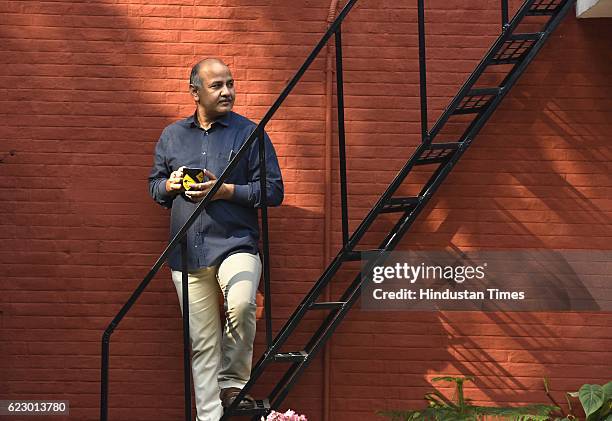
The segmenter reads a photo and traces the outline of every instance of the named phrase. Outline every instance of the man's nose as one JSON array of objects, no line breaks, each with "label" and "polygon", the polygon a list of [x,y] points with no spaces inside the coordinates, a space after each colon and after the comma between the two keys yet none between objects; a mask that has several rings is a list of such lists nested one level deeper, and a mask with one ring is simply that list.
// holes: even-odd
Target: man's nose
[{"label": "man's nose", "polygon": [[222,96],[230,96],[231,93],[229,88],[228,85],[223,85],[223,87],[221,93]]}]

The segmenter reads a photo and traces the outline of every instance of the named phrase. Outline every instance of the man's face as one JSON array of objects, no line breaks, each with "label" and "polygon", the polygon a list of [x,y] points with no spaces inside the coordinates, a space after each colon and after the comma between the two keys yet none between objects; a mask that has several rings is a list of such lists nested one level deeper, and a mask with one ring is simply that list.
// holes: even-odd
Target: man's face
[{"label": "man's face", "polygon": [[203,86],[196,91],[192,89],[192,93],[196,102],[202,106],[207,116],[214,118],[225,114],[232,110],[235,98],[234,80],[228,67],[220,63],[214,62],[201,67],[199,74]]}]

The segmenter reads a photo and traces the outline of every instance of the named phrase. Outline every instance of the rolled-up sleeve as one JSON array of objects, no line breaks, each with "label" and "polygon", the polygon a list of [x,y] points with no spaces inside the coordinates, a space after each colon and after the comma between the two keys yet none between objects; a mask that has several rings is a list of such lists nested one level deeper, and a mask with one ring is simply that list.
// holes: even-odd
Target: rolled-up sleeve
[{"label": "rolled-up sleeve", "polygon": [[[248,152],[248,164],[249,180],[247,184],[239,184],[235,185],[232,201],[247,207],[261,207],[261,191],[260,178],[259,151],[258,141],[255,141]],[[268,206],[278,206],[282,203],[284,196],[284,188],[280,168],[275,150],[267,133],[264,133],[264,137],[266,160],[266,194]]]},{"label": "rolled-up sleeve", "polygon": [[165,185],[168,178],[169,178],[171,171],[167,163],[167,159],[165,151],[167,140],[167,131],[164,129],[155,147],[154,162],[148,179],[149,185],[149,192],[154,201],[166,208],[171,208],[173,200],[175,196],[167,193]]}]

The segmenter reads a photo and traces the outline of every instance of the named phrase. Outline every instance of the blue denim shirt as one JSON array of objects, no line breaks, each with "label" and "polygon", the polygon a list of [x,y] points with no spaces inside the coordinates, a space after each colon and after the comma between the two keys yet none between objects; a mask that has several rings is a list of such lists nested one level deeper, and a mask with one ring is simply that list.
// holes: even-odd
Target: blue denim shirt
[{"label": "blue denim shirt", "polygon": [[[241,115],[231,112],[214,122],[208,130],[201,129],[197,121],[197,115],[175,122],[164,129],[156,146],[153,167],[149,176],[149,190],[153,199],[165,208],[171,208],[171,222],[170,239],[175,235],[193,212],[197,205],[182,195],[167,194],[165,184],[171,173],[182,166],[204,168],[219,176],[257,125]],[[218,200],[211,202],[188,231],[187,236],[189,270],[220,264],[225,257],[238,252],[258,253],[259,232],[257,208],[261,201],[258,144],[256,140],[229,176],[225,183],[235,184],[234,196],[229,200]],[[282,178],[276,154],[267,133],[265,137],[267,182],[267,202],[269,206],[277,206],[281,204],[284,194]],[[176,246],[167,259],[171,269],[181,270],[180,247]]]}]

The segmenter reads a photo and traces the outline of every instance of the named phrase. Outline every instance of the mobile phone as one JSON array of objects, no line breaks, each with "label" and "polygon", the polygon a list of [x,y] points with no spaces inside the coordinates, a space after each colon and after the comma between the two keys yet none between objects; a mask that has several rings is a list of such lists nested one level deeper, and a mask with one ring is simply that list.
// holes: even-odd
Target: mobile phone
[{"label": "mobile phone", "polygon": [[199,168],[195,168],[185,167],[183,170],[183,178],[182,185],[185,191],[191,190],[191,185],[204,182],[207,177],[206,177],[204,173],[204,169]]}]

